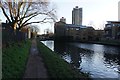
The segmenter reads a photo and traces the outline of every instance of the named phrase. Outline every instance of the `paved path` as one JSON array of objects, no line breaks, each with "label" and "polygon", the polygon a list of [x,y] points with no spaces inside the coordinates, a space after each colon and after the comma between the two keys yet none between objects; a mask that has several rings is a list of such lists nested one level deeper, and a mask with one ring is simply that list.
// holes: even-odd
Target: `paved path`
[{"label": "paved path", "polygon": [[30,49],[30,53],[27,64],[25,73],[23,78],[48,78],[47,71],[45,67],[41,57],[37,48],[36,40],[34,39],[33,38],[31,48]]}]

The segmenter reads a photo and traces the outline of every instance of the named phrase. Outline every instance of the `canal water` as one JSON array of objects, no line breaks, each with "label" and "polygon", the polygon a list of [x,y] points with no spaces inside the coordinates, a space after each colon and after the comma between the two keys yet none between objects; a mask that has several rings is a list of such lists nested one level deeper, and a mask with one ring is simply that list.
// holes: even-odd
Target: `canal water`
[{"label": "canal water", "polygon": [[83,71],[81,72],[89,73],[92,78],[115,78],[116,80],[120,80],[120,47],[104,45],[97,44],[83,43],[59,43],[52,41],[42,41],[42,43],[43,43],[53,51],[54,51],[61,56],[64,60],[73,65],[74,65],[75,69],[76,67],[77,69]]}]

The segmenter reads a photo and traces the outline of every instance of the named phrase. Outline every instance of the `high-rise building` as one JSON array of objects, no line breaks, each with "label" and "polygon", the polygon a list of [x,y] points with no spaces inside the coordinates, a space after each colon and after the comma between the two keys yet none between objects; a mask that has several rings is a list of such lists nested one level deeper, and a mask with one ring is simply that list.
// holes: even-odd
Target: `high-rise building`
[{"label": "high-rise building", "polygon": [[78,25],[82,25],[82,8],[78,8],[78,7],[77,5],[74,9],[73,7],[72,14],[72,24]]},{"label": "high-rise building", "polygon": [[120,0],[118,3],[118,21],[120,21]]}]

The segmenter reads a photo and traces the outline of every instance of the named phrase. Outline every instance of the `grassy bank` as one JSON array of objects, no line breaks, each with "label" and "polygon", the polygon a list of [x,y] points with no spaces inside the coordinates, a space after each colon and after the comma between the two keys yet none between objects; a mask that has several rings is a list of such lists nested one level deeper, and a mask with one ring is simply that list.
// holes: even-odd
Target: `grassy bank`
[{"label": "grassy bank", "polygon": [[28,39],[25,43],[23,40],[23,42],[11,44],[13,45],[7,48],[4,48],[2,54],[2,78],[22,78],[25,68],[27,59],[28,58],[29,50],[31,43],[30,39],[29,41]]},{"label": "grassy bank", "polygon": [[52,51],[43,44],[41,42],[37,41],[38,45],[38,50],[39,48],[40,53],[42,56],[44,60],[44,62],[47,68],[49,75],[50,78],[58,78],[56,79],[60,78],[58,79],[70,78],[74,78],[74,80],[76,79],[85,78],[82,80],[87,80],[88,79],[88,75],[81,72],[79,72],[75,69],[69,64],[59,57],[56,53]]}]

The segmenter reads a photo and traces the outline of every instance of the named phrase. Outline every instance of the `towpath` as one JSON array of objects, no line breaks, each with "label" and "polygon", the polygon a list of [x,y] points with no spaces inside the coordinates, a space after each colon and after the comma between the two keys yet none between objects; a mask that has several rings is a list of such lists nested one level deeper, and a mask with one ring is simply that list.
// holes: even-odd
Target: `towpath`
[{"label": "towpath", "polygon": [[28,78],[48,78],[47,70],[46,69],[44,65],[43,60],[40,54],[39,53],[38,49],[37,48],[37,44],[36,39],[33,39],[32,42],[30,50],[30,52],[28,60],[26,67],[26,68],[23,79]]}]

